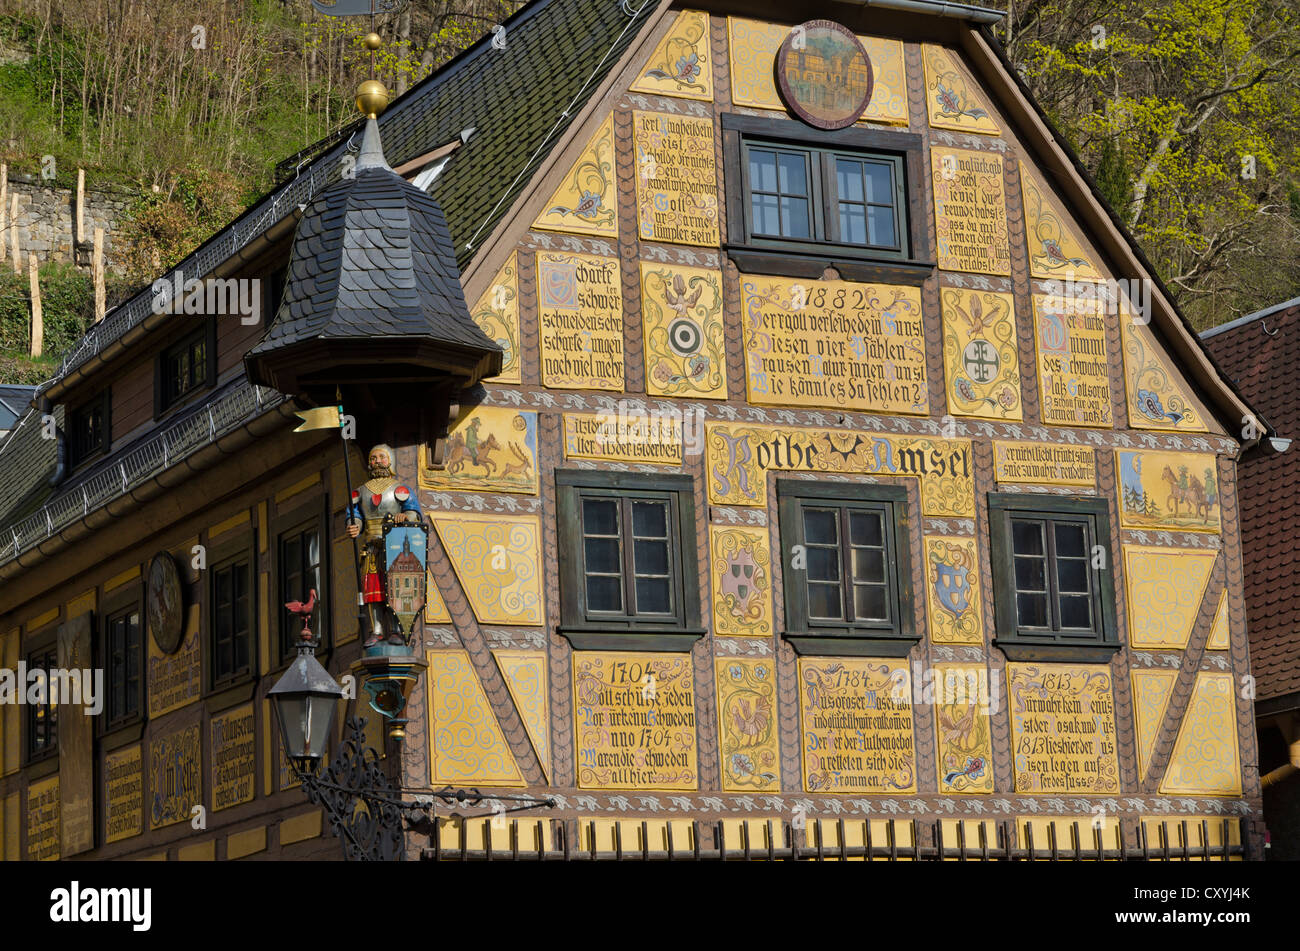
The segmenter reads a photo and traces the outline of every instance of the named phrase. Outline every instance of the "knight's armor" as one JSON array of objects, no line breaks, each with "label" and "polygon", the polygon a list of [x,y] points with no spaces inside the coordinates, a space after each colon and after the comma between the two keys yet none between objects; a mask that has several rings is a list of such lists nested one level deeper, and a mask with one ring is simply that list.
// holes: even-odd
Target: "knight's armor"
[{"label": "knight's armor", "polygon": [[419,510],[411,504],[411,492],[394,477],[378,477],[368,481],[357,494],[353,507],[359,509],[359,515],[363,522],[362,538],[366,541],[382,541],[384,516],[390,515],[397,521],[404,512]]}]

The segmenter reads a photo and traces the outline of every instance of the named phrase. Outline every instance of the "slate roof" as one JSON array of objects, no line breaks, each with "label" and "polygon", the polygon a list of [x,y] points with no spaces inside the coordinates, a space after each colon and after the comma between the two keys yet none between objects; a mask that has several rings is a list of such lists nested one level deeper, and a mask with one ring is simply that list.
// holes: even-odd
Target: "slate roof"
[{"label": "slate roof", "polygon": [[251,374],[255,381],[274,386],[279,378],[264,368],[274,362],[293,364],[302,346],[312,341],[344,342],[353,351],[380,337],[420,338],[442,348],[463,348],[480,355],[497,354],[488,375],[500,372],[500,347],[479,328],[468,312],[446,223],[436,200],[392,171],[384,157],[376,120],[367,122],[360,157],[352,176],[331,186],[305,209],[296,233],[284,300],[266,336],[247,354]]},{"label": "slate roof", "polygon": [[1300,364],[1300,302],[1299,298],[1204,332],[1202,341],[1251,406],[1267,416],[1281,437],[1299,440],[1281,455],[1264,445],[1244,454],[1238,464],[1237,496],[1240,509],[1251,668],[1259,701],[1300,692],[1300,546],[1296,546],[1296,526],[1300,516],[1300,400],[1290,376]]},{"label": "slate roof", "polygon": [[[463,269],[524,188],[532,174],[658,6],[644,1],[629,14],[620,0],[534,0],[503,23],[504,48],[493,47],[490,34],[393,102],[378,121],[389,162],[397,166],[457,138],[466,127],[478,131],[458,149],[429,191],[442,207],[459,268]],[[362,121],[358,119],[353,134],[303,168],[295,178],[284,182],[161,278],[171,280],[178,271],[191,278],[209,273],[258,236],[341,177],[345,155],[358,153]],[[50,491],[44,485],[54,466],[54,442],[40,437],[39,412],[31,410],[0,446],[0,526],[41,504]],[[153,293],[147,286],[93,328],[67,356],[55,380],[64,377],[149,316]]]},{"label": "slate roof", "polygon": [[16,420],[25,412],[36,390],[35,386],[9,385],[0,384],[0,434],[11,429]]}]

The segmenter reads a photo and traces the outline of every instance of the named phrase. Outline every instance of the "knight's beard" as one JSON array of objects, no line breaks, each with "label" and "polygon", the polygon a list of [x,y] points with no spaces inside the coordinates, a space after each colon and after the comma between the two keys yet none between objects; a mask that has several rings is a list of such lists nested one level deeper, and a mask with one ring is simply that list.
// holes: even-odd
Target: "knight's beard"
[{"label": "knight's beard", "polygon": [[371,478],[390,477],[395,477],[395,473],[390,466],[375,465],[369,468],[369,473]]}]

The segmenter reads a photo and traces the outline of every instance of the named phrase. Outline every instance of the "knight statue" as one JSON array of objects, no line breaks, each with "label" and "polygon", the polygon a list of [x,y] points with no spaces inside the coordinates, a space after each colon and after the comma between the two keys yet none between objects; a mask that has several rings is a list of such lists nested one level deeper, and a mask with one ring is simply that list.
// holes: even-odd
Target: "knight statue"
[{"label": "knight statue", "polygon": [[393,468],[394,453],[389,446],[380,443],[370,450],[367,463],[370,479],[359,489],[353,489],[346,513],[348,534],[362,541],[360,553],[363,601],[366,608],[369,630],[364,646],[371,647],[384,640],[405,642],[400,627],[386,622],[386,591],[384,541],[384,527],[397,523],[423,524],[424,518],[419,506],[416,493],[400,482]]}]

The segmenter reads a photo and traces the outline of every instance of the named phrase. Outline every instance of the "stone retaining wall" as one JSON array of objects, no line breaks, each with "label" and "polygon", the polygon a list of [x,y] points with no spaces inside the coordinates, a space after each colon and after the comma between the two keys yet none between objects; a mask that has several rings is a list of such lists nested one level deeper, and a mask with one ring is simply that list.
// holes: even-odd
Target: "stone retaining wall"
[{"label": "stone retaining wall", "polygon": [[[52,185],[35,176],[17,175],[11,170],[8,182],[8,197],[0,216],[6,230],[6,252],[12,256],[13,223],[9,219],[14,194],[18,197],[17,230],[19,247],[24,263],[30,250],[41,260],[74,261],[75,223],[74,218],[75,190]],[[84,221],[85,248],[75,259],[79,266],[90,269],[90,249],[96,227],[105,228],[105,268],[110,271],[118,270],[114,237],[119,221],[123,218],[130,203],[129,196],[119,191],[105,191],[94,188],[88,181],[86,186]]]}]

